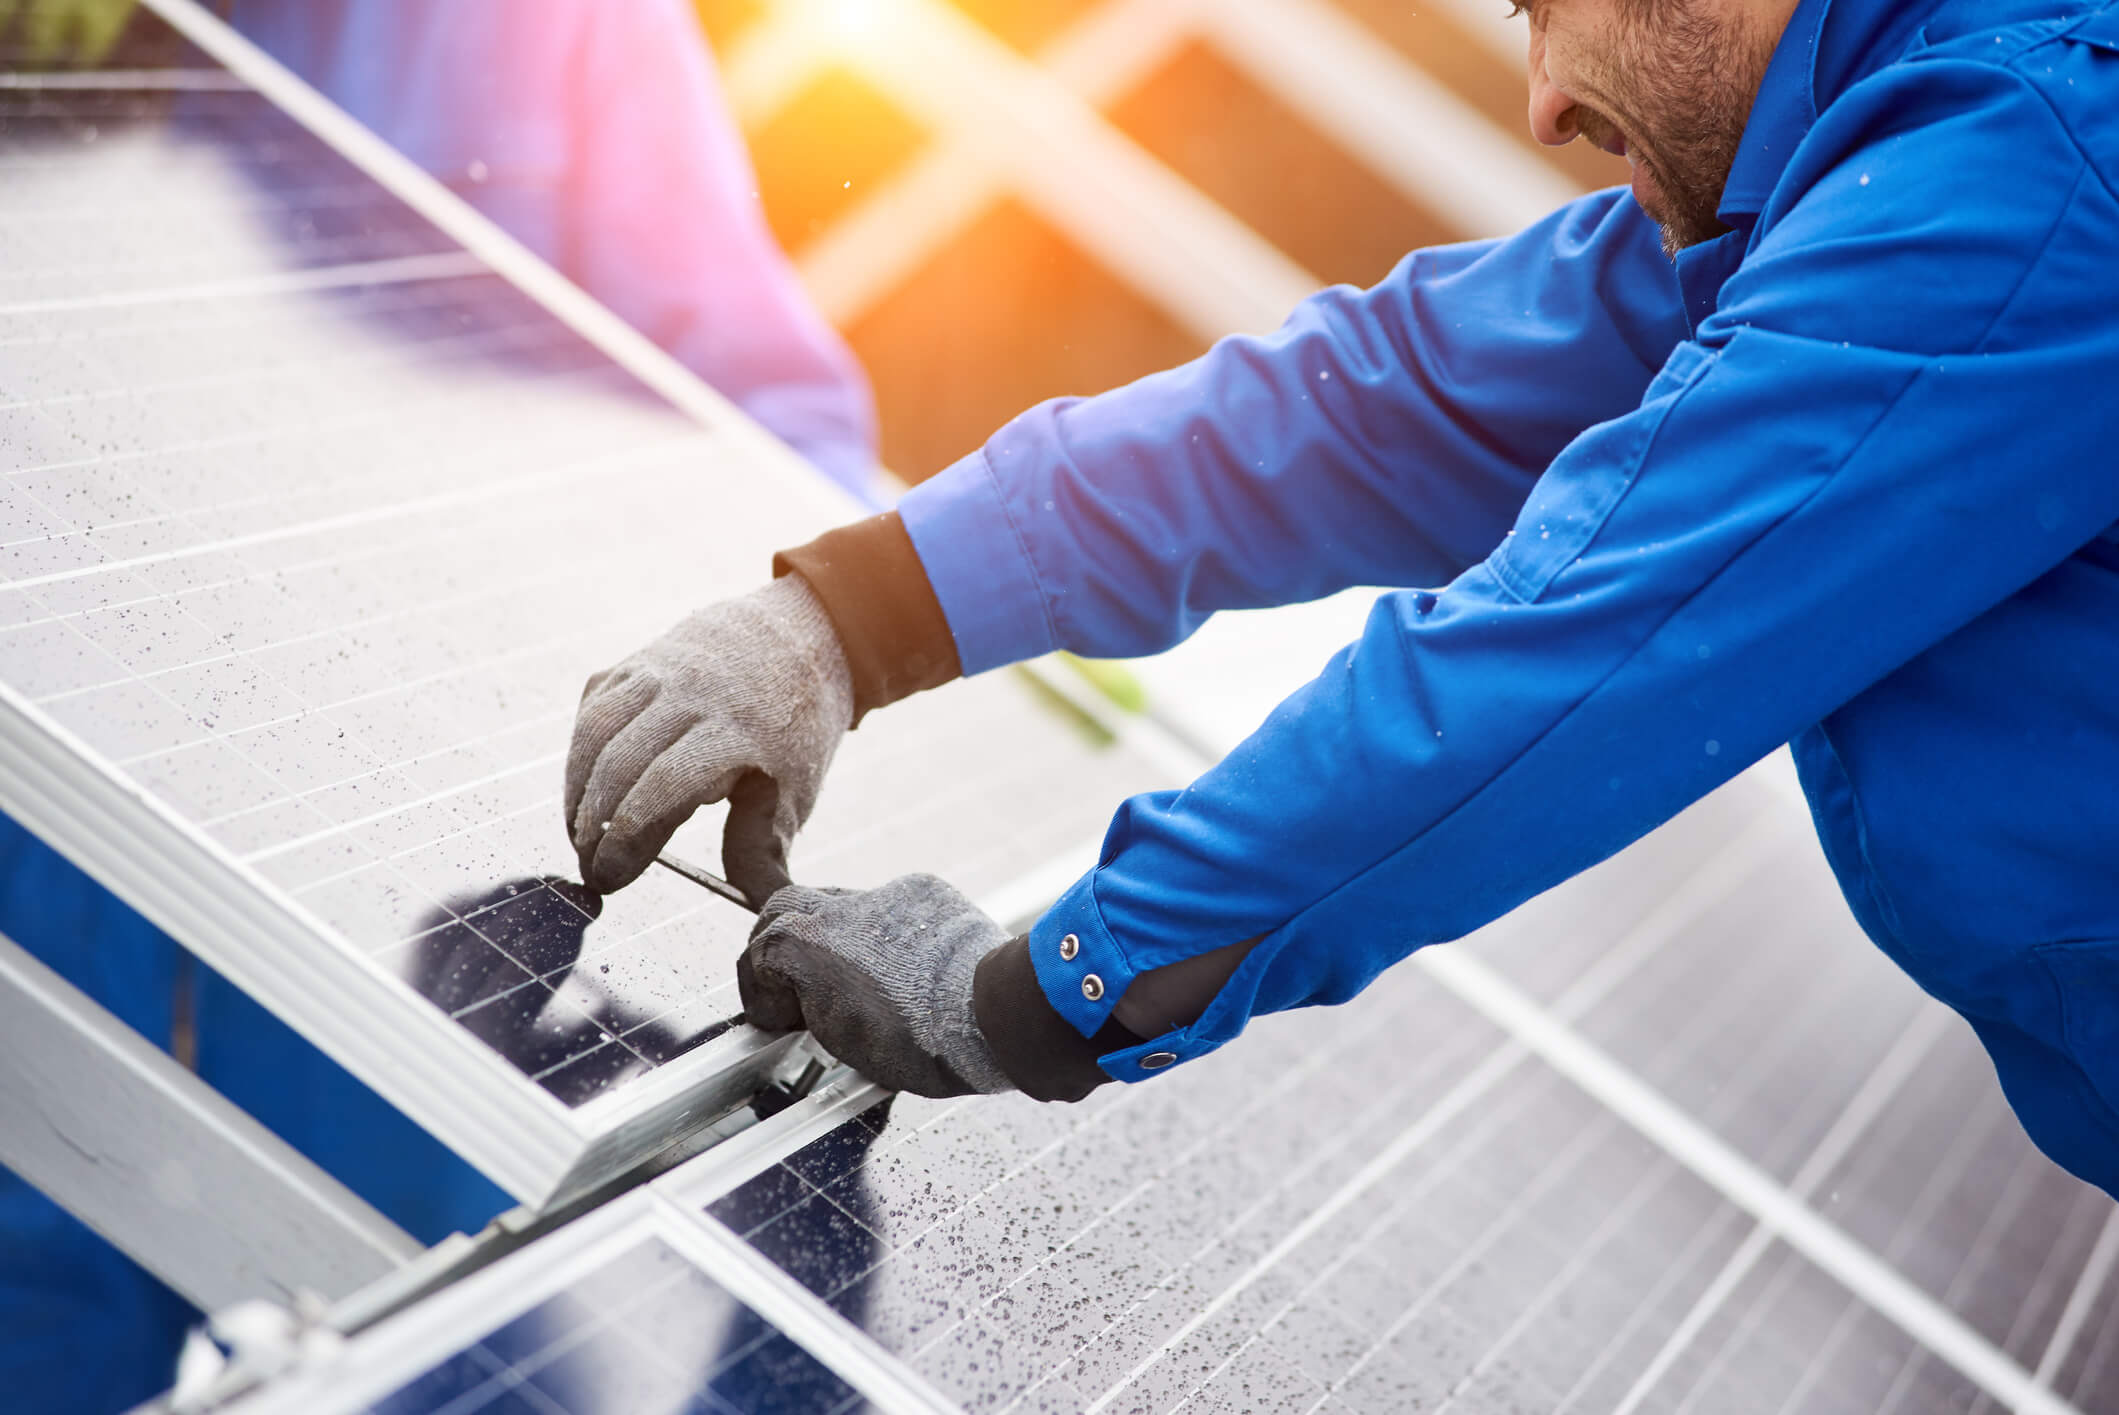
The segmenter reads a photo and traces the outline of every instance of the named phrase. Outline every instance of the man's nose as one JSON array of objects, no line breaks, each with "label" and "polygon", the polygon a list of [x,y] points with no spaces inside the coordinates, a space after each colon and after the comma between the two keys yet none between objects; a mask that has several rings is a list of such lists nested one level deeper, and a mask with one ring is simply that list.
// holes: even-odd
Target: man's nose
[{"label": "man's nose", "polygon": [[1579,133],[1575,101],[1551,81],[1546,70],[1546,44],[1542,27],[1531,25],[1528,54],[1529,122],[1534,138],[1542,144],[1560,146],[1572,141]]}]

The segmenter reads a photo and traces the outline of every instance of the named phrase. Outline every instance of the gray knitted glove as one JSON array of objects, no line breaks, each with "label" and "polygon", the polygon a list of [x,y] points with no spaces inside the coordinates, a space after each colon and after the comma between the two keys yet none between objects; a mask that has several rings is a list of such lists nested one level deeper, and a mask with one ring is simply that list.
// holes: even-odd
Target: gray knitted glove
[{"label": "gray knitted glove", "polygon": [[603,893],[637,879],[697,807],[727,798],[731,803],[723,841],[724,874],[757,906],[787,881],[786,854],[793,837],[808,817],[840,738],[852,724],[853,685],[843,653],[826,610],[800,575],[787,575],[750,594],[701,609],[625,661],[587,680],[566,766],[565,816],[586,885]]},{"label": "gray knitted glove", "polygon": [[932,875],[911,875],[869,891],[790,887],[775,894],[761,913],[737,971],[746,1020],[766,1030],[808,1029],[829,1052],[881,1086],[934,1098],[1012,1090],[977,1026],[972,1011],[973,971],[984,956],[1007,941],[1004,931],[953,887]]}]

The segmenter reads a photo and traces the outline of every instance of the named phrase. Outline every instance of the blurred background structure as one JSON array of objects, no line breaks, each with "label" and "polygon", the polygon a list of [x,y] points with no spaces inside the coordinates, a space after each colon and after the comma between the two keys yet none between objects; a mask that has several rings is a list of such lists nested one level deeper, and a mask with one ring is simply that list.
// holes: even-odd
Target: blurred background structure
[{"label": "blurred background structure", "polygon": [[[1314,1409],[1406,1410],[1420,1390],[1468,1409],[1878,1409],[2103,1407],[2119,1368],[2119,1210],[2030,1149],[1969,1033],[1858,936],[1818,857],[1804,808],[1776,757],[1647,842],[1449,953],[1432,949],[1346,1012],[1278,1017],[1223,1061],[1078,1106],[881,1104],[849,1080],[774,1114],[773,1146],[710,1152],[637,1199],[726,1222],[767,1263],[968,1409],[1078,1409],[1179,1388],[1247,1410],[1266,1389]],[[885,465],[909,482],[934,474],[1040,398],[1093,393],[1195,355],[1223,333],[1271,328],[1320,284],[1375,281],[1415,247],[1506,232],[1625,171],[1594,150],[1537,148],[1524,122],[1523,28],[1497,0],[696,0],[775,235],[875,383]],[[505,1196],[27,832],[0,821],[0,921],[156,1046],[167,1048],[422,1242],[482,1223]],[[498,695],[476,734],[538,784],[465,817],[501,854],[425,862],[503,888],[446,905],[513,949],[482,950],[420,906],[377,927],[411,932],[414,988],[471,1028],[461,995],[534,958],[514,998],[581,980],[587,922],[606,930],[598,978],[651,955],[592,909],[531,929],[532,904],[565,901],[554,767],[579,673],[571,657],[434,675]],[[162,1387],[189,1309],[24,1187],[0,1180],[0,1406],[105,1412]],[[347,437],[260,500],[295,523],[322,482],[373,508],[435,469],[501,481],[602,427],[576,405],[533,398],[575,373],[546,313],[451,244],[407,257],[486,292],[495,328],[525,336],[505,418],[455,389],[431,424],[393,403],[402,443]],[[1175,780],[1230,746],[1358,626],[1359,592],[1319,606],[1220,619],[1177,651],[1126,670],[1178,747]],[[268,343],[338,326],[268,323],[181,413],[311,434],[310,408],[400,393],[438,322],[408,321],[402,346],[296,342],[314,368]],[[165,349],[119,331],[55,374],[47,292],[19,296],[19,409],[101,398],[130,449],[159,447],[174,403],[131,405]],[[1083,772],[1017,719],[981,727],[932,718],[908,754],[984,745],[992,760],[966,770],[999,802],[1033,796],[1000,763],[1066,774],[1084,841],[1126,789],[1129,720],[1105,731],[1106,774]],[[622,558],[657,533],[682,545],[651,564],[742,583],[765,568],[725,487],[687,484],[759,470],[681,446],[671,479],[716,504],[718,551],[635,476],[627,538],[601,537],[598,553]],[[694,581],[569,556],[566,603],[603,637],[576,642],[564,613],[521,634],[597,664],[685,603]],[[0,199],[0,254],[89,307],[114,290],[108,254],[35,233],[29,184]],[[451,624],[482,646],[543,603],[515,586],[543,568],[484,520],[457,537],[494,608]],[[32,118],[163,76],[120,47],[127,82],[22,81],[18,107]],[[385,876],[438,842],[417,823],[307,889]],[[1266,1320],[1244,1296],[1268,1294],[1254,1248],[1324,1270]],[[257,232],[314,241],[307,204],[333,185],[266,192]],[[1132,1187],[1125,1145],[1176,1136],[1187,1182]],[[192,55],[193,104],[216,95],[289,137],[272,105]],[[518,1266],[450,1298],[474,1340],[499,1320]],[[16,14],[124,18],[130,0],[0,0],[0,44]],[[241,266],[244,243],[154,229],[117,240]],[[114,612],[93,564],[47,573],[71,592],[50,621]],[[664,1037],[675,1008],[610,1038],[584,1013],[574,1061]],[[861,778],[843,764],[811,842],[862,823]],[[901,814],[875,833],[962,882],[937,838]],[[611,1375],[537,1409],[642,1409]],[[1135,1363],[1084,1291],[1124,1307],[1126,1337],[1178,1332]],[[682,13],[676,0],[577,0],[571,17]],[[352,180],[368,256],[399,214]],[[672,192],[655,190],[623,234],[667,238]],[[486,438],[516,442],[498,473],[433,429]],[[363,697],[403,648],[380,638],[357,653]],[[1184,1339],[1197,1330],[1241,1349],[1202,1376]],[[591,589],[617,585],[642,624],[581,609]],[[347,612],[384,575],[357,574],[330,589],[326,608]],[[487,174],[428,155],[422,166],[461,191]],[[1245,1120],[1209,1145],[1183,1126],[1237,1109]],[[345,785],[311,745],[279,762]],[[56,554],[94,531],[8,538]],[[171,718],[203,741],[255,730]],[[67,405],[51,425],[79,438],[96,423]],[[668,416],[613,396],[598,417]],[[536,529],[569,512],[508,501]],[[534,1062],[475,1031],[531,1084]],[[262,856],[317,842],[299,835],[244,846]],[[333,674],[303,709],[349,701]],[[504,1006],[534,1041],[544,1013]],[[663,907],[643,885],[617,910]],[[510,74],[499,45],[475,79]],[[1180,1330],[1168,1292],[1200,1305]],[[238,21],[252,0],[207,2]],[[663,939],[695,964],[697,937]]]},{"label": "blurred background structure", "polygon": [[1373,283],[1415,247],[1506,233],[1580,192],[1625,180],[1623,162],[1581,144],[1541,149],[1525,124],[1524,29],[1502,0],[1243,0],[697,0],[733,106],[752,148],[765,210],[821,309],[849,339],[876,384],[885,464],[915,482],[977,447],[998,424],[1045,397],[1096,392],[1196,355],[1221,334],[1274,327],[1299,298],[1327,282]]}]

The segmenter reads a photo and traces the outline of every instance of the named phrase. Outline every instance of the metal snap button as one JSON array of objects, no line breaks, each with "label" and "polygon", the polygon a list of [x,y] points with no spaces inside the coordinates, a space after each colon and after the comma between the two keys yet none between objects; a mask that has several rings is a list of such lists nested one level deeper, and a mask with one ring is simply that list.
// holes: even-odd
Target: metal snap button
[{"label": "metal snap button", "polygon": [[1079,953],[1079,940],[1077,935],[1070,933],[1061,940],[1058,948],[1059,954],[1063,961],[1073,961]]},{"label": "metal snap button", "polygon": [[1143,1070],[1157,1070],[1172,1064],[1178,1059],[1174,1052],[1160,1051],[1143,1056],[1138,1063]]},{"label": "metal snap button", "polygon": [[1093,1002],[1098,1000],[1103,996],[1104,988],[1102,981],[1098,975],[1092,973],[1084,977],[1081,986],[1082,993],[1086,999]]}]

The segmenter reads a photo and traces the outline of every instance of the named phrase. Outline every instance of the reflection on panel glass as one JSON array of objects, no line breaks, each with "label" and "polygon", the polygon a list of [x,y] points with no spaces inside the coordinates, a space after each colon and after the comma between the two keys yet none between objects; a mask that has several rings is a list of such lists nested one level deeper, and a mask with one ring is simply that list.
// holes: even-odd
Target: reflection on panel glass
[{"label": "reflection on panel glass", "polygon": [[[561,1100],[575,1105],[727,1030],[736,1007],[730,981],[704,957],[682,948],[642,948],[603,923],[604,898],[569,880],[548,877],[511,879],[479,894],[453,898],[422,921],[430,925],[392,955],[402,979]],[[735,907],[702,902],[702,913]]]},{"label": "reflection on panel glass", "polygon": [[[371,955],[569,1104],[578,1104],[712,1036],[734,1010],[733,969],[750,917],[661,870],[600,902],[581,894],[560,813],[561,767],[580,684],[691,609],[761,582],[773,551],[821,528],[807,469],[765,459],[648,398],[602,355],[260,99],[191,55],[178,83],[114,74],[63,83],[17,73],[0,98],[0,676],[94,753],[296,903],[330,941]],[[1154,780],[1128,754],[1092,743],[1004,676],[960,685],[872,719],[850,737],[793,863],[806,882],[858,885],[931,869],[977,897],[1096,837],[1116,801]],[[716,821],[702,818],[678,838],[680,854],[717,860]],[[930,762],[951,760],[956,784],[932,790]]]},{"label": "reflection on panel glass", "polygon": [[[304,272],[312,288],[344,288],[357,281],[364,263],[385,279],[419,269],[379,264],[424,256],[454,258],[459,274],[477,269],[444,235],[367,181],[259,95],[206,80],[181,89],[0,88],[13,239],[25,256],[0,272],[0,299],[9,304],[76,299],[210,299],[214,282],[254,281],[268,273]],[[123,189],[109,187],[120,172],[130,181]]]},{"label": "reflection on panel glass", "polygon": [[873,1407],[831,1371],[659,1240],[649,1240],[508,1323],[369,1408],[376,1415],[497,1415],[503,1412],[574,1415],[850,1415]]}]

